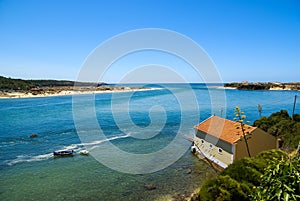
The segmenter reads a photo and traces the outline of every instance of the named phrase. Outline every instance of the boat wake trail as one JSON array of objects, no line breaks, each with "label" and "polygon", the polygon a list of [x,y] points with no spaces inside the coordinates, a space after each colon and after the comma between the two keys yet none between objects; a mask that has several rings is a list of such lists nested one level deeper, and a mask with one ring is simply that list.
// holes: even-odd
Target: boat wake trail
[{"label": "boat wake trail", "polygon": [[26,155],[22,155],[16,156],[18,157],[12,160],[7,161],[7,163],[6,164],[10,166],[20,163],[28,162],[32,162],[46,160],[52,157],[53,155],[53,153],[47,153],[49,154],[44,154],[33,156]]},{"label": "boat wake trail", "polygon": [[[102,143],[119,139],[130,137],[130,135],[124,135],[120,136],[116,136],[102,140],[98,140],[87,143],[72,144],[67,146],[62,147],[61,150],[72,150],[76,153],[78,153],[83,150],[85,150],[87,146],[94,146],[90,149],[94,149],[92,148],[98,146]],[[35,162],[47,160],[51,158],[53,158],[53,152],[50,153],[49,153],[38,155],[19,155],[15,158],[11,160],[6,160],[5,163],[6,165],[11,166],[15,165],[19,163],[31,162]]]}]

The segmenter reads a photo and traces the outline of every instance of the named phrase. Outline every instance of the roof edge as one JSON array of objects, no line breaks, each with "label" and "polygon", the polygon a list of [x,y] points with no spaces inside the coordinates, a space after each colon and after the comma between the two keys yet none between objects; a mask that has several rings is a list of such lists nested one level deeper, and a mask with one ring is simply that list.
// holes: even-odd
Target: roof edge
[{"label": "roof edge", "polygon": [[213,117],[214,116],[216,115],[211,115],[211,116],[202,121],[193,127],[197,129],[197,126],[207,121]]}]

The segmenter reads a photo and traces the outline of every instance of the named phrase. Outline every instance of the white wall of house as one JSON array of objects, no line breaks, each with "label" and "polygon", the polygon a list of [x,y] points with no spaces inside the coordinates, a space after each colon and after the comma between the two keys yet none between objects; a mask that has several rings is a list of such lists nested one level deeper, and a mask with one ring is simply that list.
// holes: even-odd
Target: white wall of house
[{"label": "white wall of house", "polygon": [[195,137],[194,142],[196,146],[200,149],[201,154],[202,154],[207,158],[217,164],[223,168],[225,168],[230,164],[233,162],[233,154],[226,151],[222,149],[222,148],[215,145],[198,137]]}]

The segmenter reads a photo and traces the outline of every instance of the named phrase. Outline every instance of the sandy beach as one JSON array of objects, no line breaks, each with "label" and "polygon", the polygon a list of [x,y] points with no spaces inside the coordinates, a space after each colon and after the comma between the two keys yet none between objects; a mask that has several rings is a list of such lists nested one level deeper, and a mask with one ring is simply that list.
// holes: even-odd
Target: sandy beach
[{"label": "sandy beach", "polygon": [[44,90],[37,92],[29,91],[23,92],[25,91],[17,92],[0,92],[0,99],[21,98],[39,98],[44,97],[61,96],[76,95],[93,94],[112,93],[133,92],[140,91],[161,90],[161,88],[134,88],[124,87],[122,88],[114,88],[107,90],[77,89],[71,89],[71,88],[59,90]]}]

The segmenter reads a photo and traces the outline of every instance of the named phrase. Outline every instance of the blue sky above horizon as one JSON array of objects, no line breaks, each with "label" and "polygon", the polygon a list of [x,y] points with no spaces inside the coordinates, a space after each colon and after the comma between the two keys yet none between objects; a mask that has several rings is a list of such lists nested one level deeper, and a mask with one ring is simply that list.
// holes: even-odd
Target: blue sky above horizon
[{"label": "blue sky above horizon", "polygon": [[[9,0],[0,0],[0,75],[17,78],[32,79],[65,79],[76,80],[79,71],[87,56],[101,43],[118,34],[136,29],[149,28],[157,28],[168,29],[182,34],[192,39],[204,49],[214,62],[224,82],[240,81],[244,80],[253,81],[279,81],[283,82],[300,81],[300,0],[228,0],[224,1],[210,0],[189,0],[183,1],[175,0],[153,1],[137,0],[86,1],[80,0],[59,0],[47,1],[29,0],[25,1]],[[202,82],[197,78],[188,73],[189,71],[182,71],[187,77],[189,82]],[[111,83],[116,81],[120,75],[111,74],[103,81]],[[115,69],[114,73],[130,71],[130,64],[119,71]]]}]

